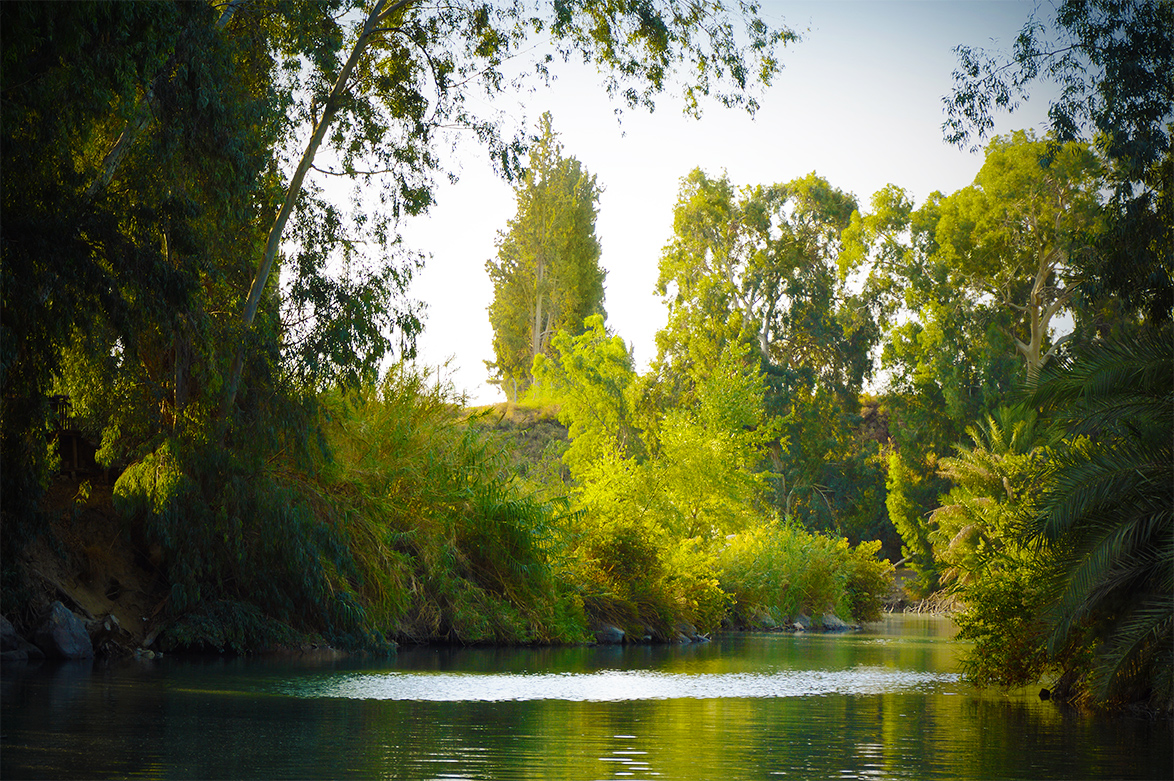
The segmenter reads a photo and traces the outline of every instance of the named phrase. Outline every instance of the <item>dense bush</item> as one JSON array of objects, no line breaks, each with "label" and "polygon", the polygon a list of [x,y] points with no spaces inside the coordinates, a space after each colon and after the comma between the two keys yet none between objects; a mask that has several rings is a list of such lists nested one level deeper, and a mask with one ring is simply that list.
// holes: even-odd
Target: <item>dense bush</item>
[{"label": "dense bush", "polygon": [[881,599],[891,579],[892,565],[875,557],[881,546],[879,541],[862,543],[853,550],[846,539],[836,539],[807,531],[793,525],[770,522],[730,537],[719,557],[721,587],[734,599],[733,620],[742,625],[761,625],[764,615],[778,625],[801,614],[816,616],[834,614],[841,618],[868,621],[879,617]]}]

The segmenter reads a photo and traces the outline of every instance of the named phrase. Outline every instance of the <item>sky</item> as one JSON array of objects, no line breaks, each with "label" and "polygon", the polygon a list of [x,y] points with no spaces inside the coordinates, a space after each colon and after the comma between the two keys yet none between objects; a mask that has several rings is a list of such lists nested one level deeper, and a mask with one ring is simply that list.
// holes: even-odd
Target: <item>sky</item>
[{"label": "sky", "polygon": [[[757,115],[712,104],[698,121],[684,116],[678,95],[662,95],[654,112],[626,110],[620,124],[593,68],[574,65],[559,68],[553,86],[493,107],[534,128],[542,111],[550,111],[566,155],[578,158],[603,188],[595,230],[602,246],[601,266],[607,271],[605,301],[609,327],[629,344],[640,372],[655,358],[655,333],[667,322],[667,311],[654,290],[661,250],[672,237],[672,212],[681,179],[698,166],[714,177],[726,172],[735,186],[785,182],[814,171],[835,187],[854,194],[865,210],[873,193],[890,183],[903,187],[919,205],[934,190],[950,193],[971,184],[982,163],[982,154],[959,149],[942,141],[943,97],[951,91],[957,44],[1006,50],[1037,5],[1031,0],[959,0],[776,2],[763,2],[764,19],[793,28],[803,39],[780,50],[783,69],[759,99]],[[495,240],[516,210],[512,187],[494,176],[485,156],[471,144],[459,150],[459,182],[438,187],[434,209],[404,226],[404,238],[430,256],[412,284],[411,295],[426,304],[424,332],[418,340],[418,363],[436,370],[474,405],[505,401],[500,389],[487,383],[485,361],[494,359],[487,310],[494,294],[484,264],[496,254]],[[1048,97],[1042,90],[1017,112],[996,123],[996,133],[1030,127],[1043,129]]]}]

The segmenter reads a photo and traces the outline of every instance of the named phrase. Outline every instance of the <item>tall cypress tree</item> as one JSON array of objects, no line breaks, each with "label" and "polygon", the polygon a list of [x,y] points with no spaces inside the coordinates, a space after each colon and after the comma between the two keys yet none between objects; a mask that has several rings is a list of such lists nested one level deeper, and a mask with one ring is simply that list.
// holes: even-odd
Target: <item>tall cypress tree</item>
[{"label": "tall cypress tree", "polygon": [[500,385],[510,400],[516,401],[532,383],[531,366],[536,355],[548,353],[551,337],[561,329],[575,335],[583,332],[585,317],[603,313],[605,271],[598,266],[602,248],[594,232],[600,189],[594,175],[589,174],[578,160],[564,155],[549,113],[542,115],[539,138],[531,151],[528,170],[515,189],[518,212],[499,237],[497,257],[485,265],[494,285],[494,299],[488,310],[494,333],[495,362],[487,363],[492,381]]}]

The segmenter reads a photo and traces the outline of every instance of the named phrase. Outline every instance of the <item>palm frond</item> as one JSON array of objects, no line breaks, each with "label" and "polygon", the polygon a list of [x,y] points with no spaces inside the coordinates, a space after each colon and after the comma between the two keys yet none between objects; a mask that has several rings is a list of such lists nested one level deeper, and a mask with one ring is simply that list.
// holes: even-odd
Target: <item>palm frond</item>
[{"label": "palm frond", "polygon": [[1044,496],[1041,511],[1028,526],[1037,546],[1052,550],[1058,570],[1065,573],[1064,584],[1053,610],[1049,649],[1052,654],[1072,642],[1078,633],[1091,630],[1101,642],[1094,667],[1094,697],[1103,702],[1155,691],[1167,707],[1172,700],[1171,673],[1174,621],[1174,340],[1169,326],[1131,339],[1094,344],[1075,361],[1047,373],[1029,402],[1051,411],[1067,423],[1072,438],[1055,459],[1054,480]]}]

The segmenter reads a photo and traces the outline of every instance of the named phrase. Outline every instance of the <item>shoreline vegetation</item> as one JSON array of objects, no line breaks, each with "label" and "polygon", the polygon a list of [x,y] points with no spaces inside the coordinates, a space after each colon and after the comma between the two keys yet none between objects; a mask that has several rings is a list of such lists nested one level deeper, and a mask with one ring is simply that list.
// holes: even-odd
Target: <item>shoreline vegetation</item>
[{"label": "shoreline vegetation", "polygon": [[[312,523],[349,529],[351,578],[335,581],[327,600],[353,604],[357,616],[347,625],[334,615],[265,613],[226,583],[207,600],[201,592],[176,609],[186,587],[208,591],[177,558],[186,554],[198,559],[201,541],[181,538],[167,524],[194,502],[175,455],[150,462],[149,477],[133,467],[110,481],[96,467],[57,474],[45,501],[46,531],[20,563],[28,599],[25,609],[10,617],[22,635],[31,635],[52,603],[60,602],[88,625],[96,654],[114,656],[182,651],[238,652],[348,650],[387,651],[399,643],[518,644],[620,642],[679,642],[702,639],[717,630],[843,629],[879,617],[892,585],[892,567],[875,557],[879,543],[859,546],[785,525],[767,524],[716,540],[652,540],[622,528],[588,541],[581,516],[528,496],[508,475],[559,474],[558,454],[568,437],[555,408],[509,404],[462,410],[420,375],[404,374],[377,397],[324,400],[334,407],[322,417],[333,438],[333,460],[319,462],[317,475],[281,473],[292,491],[281,495],[290,509],[301,503],[320,508]],[[496,521],[496,527],[472,529],[462,526],[462,509]]]}]

